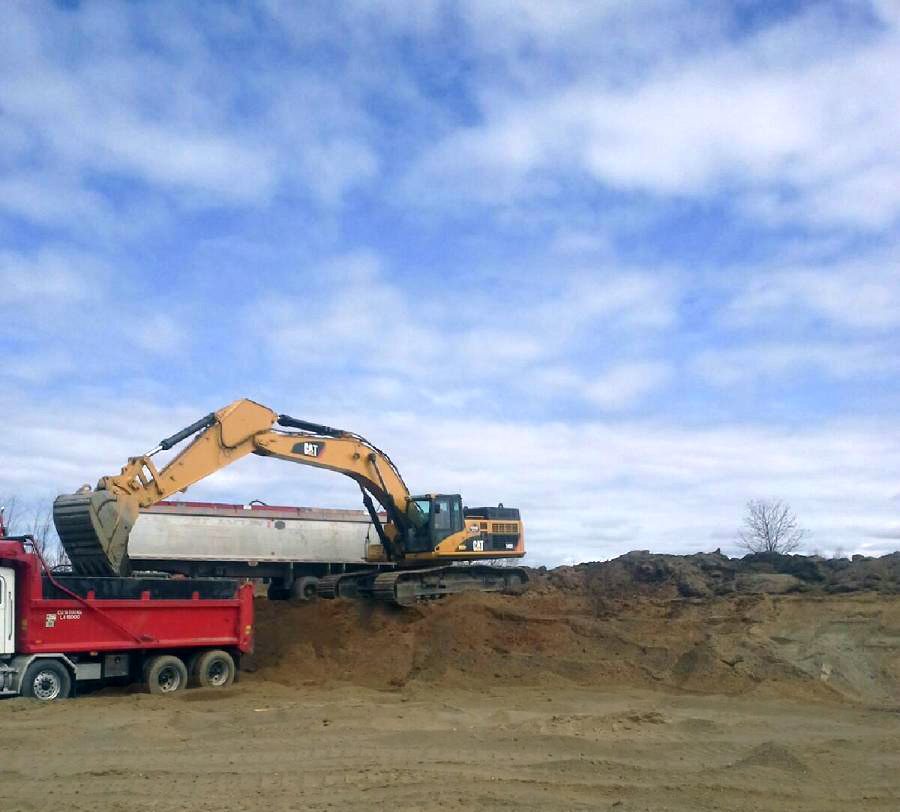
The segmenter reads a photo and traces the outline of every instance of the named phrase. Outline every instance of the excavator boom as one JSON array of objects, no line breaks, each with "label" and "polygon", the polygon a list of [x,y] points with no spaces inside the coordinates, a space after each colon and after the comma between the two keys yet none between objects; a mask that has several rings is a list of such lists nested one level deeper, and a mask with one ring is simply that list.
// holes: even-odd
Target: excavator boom
[{"label": "excavator boom", "polygon": [[[372,494],[388,512],[389,523],[382,530],[388,558],[397,552],[392,543],[410,495],[404,481],[387,455],[356,434],[278,414],[252,400],[242,399],[234,402],[166,439],[144,455],[130,458],[118,475],[102,477],[95,489],[57,497],[54,503],[54,521],[61,540],[77,572],[96,575],[126,574],[130,571],[127,555],[128,537],[141,508],[148,507],[178,492],[251,453],[337,471],[356,480],[365,494]],[[152,457],[193,436],[194,440],[159,471]],[[289,432],[274,429],[275,424],[295,430]]]}]

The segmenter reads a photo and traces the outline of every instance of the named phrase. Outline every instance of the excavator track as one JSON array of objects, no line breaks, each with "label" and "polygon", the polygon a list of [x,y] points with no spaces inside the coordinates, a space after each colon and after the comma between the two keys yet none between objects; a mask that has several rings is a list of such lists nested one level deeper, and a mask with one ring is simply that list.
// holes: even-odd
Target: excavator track
[{"label": "excavator track", "polygon": [[377,601],[404,607],[414,606],[419,601],[430,600],[462,592],[499,592],[507,594],[519,594],[527,588],[528,575],[523,568],[505,567],[447,565],[418,569],[395,570],[374,575],[370,573],[350,573],[328,576],[319,580],[319,596],[324,598],[368,596]]},{"label": "excavator track", "polygon": [[378,572],[374,569],[345,572],[328,575],[318,578],[317,591],[318,597],[325,599],[348,598],[356,598],[371,592],[371,584]]}]

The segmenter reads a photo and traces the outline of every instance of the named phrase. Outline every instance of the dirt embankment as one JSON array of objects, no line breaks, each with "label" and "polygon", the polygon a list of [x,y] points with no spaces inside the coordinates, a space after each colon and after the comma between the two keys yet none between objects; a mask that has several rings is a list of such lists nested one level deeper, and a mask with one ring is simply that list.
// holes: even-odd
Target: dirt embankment
[{"label": "dirt embankment", "polygon": [[[896,764],[900,740],[900,600],[882,574],[880,590],[831,594],[827,581],[802,581],[784,595],[759,590],[763,581],[743,581],[742,575],[791,575],[783,572],[740,572],[719,556],[676,558],[636,554],[602,564],[533,572],[531,590],[521,597],[463,595],[410,610],[394,610],[343,600],[300,606],[259,601],[257,654],[244,663],[253,670],[234,689],[191,690],[165,698],[111,688],[67,702],[41,703],[19,698],[0,701],[0,773],[6,809],[33,812],[61,805],[71,812],[193,810],[224,800],[229,809],[394,812],[433,809],[544,812],[587,810],[695,812],[701,810],[828,812],[895,812],[900,806]],[[790,561],[793,568],[814,573],[803,561]]]},{"label": "dirt embankment", "polygon": [[[245,662],[253,677],[288,684],[324,685],[342,682],[387,690],[412,683],[462,687],[476,685],[655,687],[700,694],[749,694],[894,705],[900,701],[900,555],[850,562],[848,567],[796,556],[737,562],[715,554],[683,557],[633,553],[610,562],[532,573],[531,590],[522,597],[467,594],[406,611],[350,601],[327,601],[301,606],[258,601],[257,653]],[[867,587],[854,592],[851,583]]]}]

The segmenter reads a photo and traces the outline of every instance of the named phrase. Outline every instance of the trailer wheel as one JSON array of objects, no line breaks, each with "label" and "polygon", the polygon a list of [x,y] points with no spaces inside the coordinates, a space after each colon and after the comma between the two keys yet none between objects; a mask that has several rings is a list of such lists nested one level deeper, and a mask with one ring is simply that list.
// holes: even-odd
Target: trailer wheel
[{"label": "trailer wheel", "polygon": [[301,576],[294,581],[291,588],[291,599],[297,601],[309,602],[315,600],[318,596],[318,579],[314,576]]},{"label": "trailer wheel", "polygon": [[231,685],[235,678],[236,668],[233,658],[226,651],[218,650],[212,650],[203,653],[199,658],[196,665],[196,677],[201,687],[223,688]]},{"label": "trailer wheel", "polygon": [[149,692],[156,695],[172,693],[184,689],[188,681],[188,673],[185,664],[177,657],[173,655],[159,655],[148,660],[144,668],[144,681]]},{"label": "trailer wheel", "polygon": [[52,660],[40,660],[31,664],[25,673],[22,683],[21,692],[23,696],[44,701],[50,701],[68,697],[71,689],[71,679],[67,669],[59,662]]}]

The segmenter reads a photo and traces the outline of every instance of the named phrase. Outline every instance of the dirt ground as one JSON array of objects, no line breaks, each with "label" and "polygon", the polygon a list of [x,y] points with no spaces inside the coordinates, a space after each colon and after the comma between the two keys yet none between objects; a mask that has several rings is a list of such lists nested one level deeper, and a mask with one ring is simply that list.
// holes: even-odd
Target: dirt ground
[{"label": "dirt ground", "polygon": [[745,696],[732,698],[604,688],[473,686],[471,690],[410,686],[390,692],[355,686],[293,688],[249,679],[221,694],[197,690],[163,699],[143,695],[93,696],[45,707],[20,699],[0,703],[4,739],[0,749],[0,781],[6,810],[189,810],[214,806],[237,810],[409,810],[445,808],[467,810],[723,810],[896,811],[900,806],[900,718],[897,711]]},{"label": "dirt ground", "polygon": [[391,610],[343,600],[300,606],[258,601],[257,646],[238,684],[223,691],[192,690],[164,699],[126,690],[107,689],[69,701],[42,705],[22,699],[0,701],[0,778],[6,810],[191,809],[212,805],[235,810],[472,809],[599,810],[886,810],[900,810],[900,597],[892,591],[810,592],[765,573],[733,588],[702,589],[679,563],[673,579],[641,562],[641,589],[620,583],[623,570],[535,573],[529,593],[520,597],[464,595],[410,610]]}]

